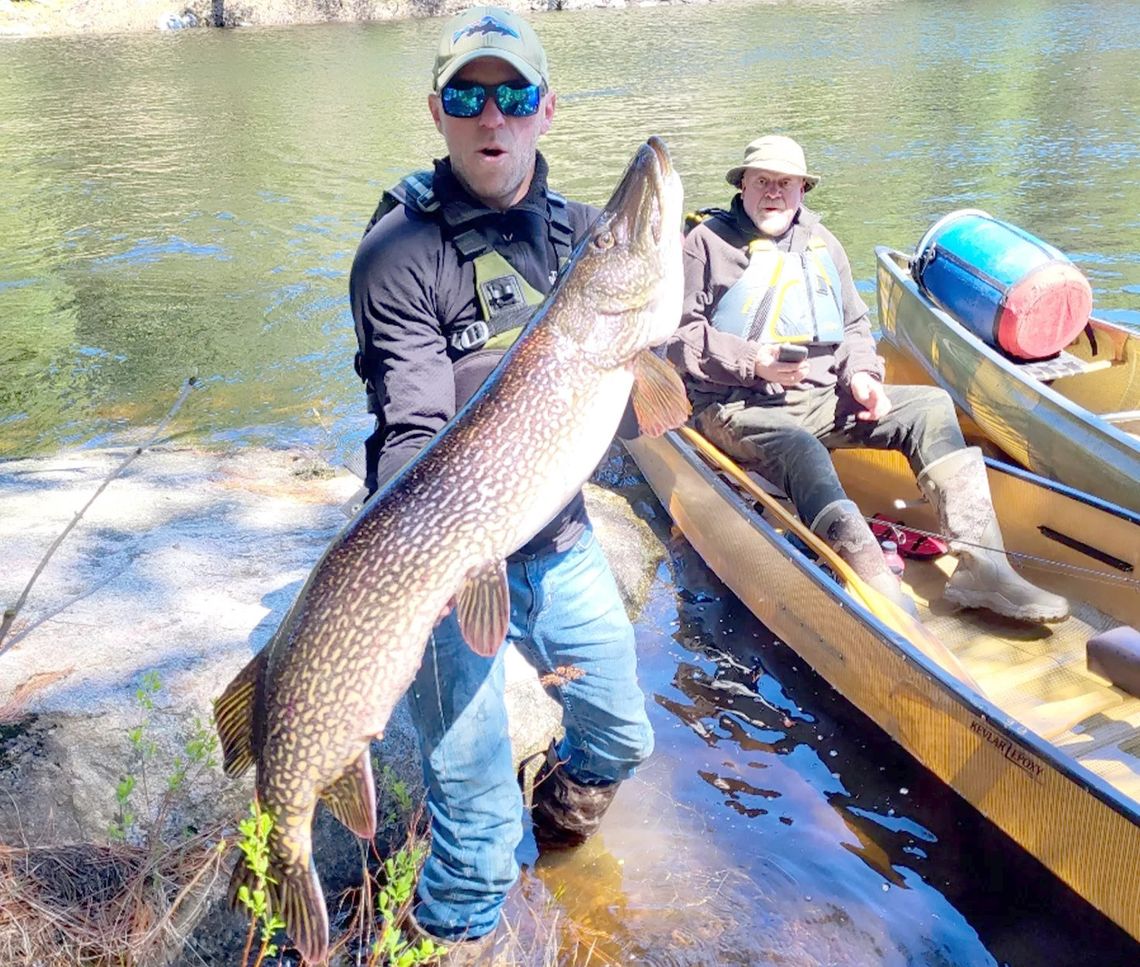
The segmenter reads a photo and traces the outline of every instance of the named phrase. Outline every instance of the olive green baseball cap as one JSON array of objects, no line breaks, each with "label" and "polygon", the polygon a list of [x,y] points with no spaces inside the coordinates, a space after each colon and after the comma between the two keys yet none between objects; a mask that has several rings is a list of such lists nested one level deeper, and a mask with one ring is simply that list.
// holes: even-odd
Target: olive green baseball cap
[{"label": "olive green baseball cap", "polygon": [[535,31],[523,18],[512,12],[494,6],[476,6],[448,20],[443,27],[433,73],[433,89],[438,92],[464,65],[483,57],[499,58],[509,64],[530,83],[549,87],[549,73],[546,53]]}]

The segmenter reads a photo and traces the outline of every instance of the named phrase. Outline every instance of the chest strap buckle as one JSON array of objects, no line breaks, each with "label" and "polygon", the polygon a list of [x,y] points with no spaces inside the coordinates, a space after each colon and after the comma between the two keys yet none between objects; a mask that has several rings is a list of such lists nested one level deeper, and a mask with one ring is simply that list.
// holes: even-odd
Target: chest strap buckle
[{"label": "chest strap buckle", "polygon": [[450,341],[453,348],[461,352],[469,352],[478,349],[484,345],[490,336],[489,328],[483,320],[476,320],[468,325],[461,331],[452,335]]},{"label": "chest strap buckle", "polygon": [[505,310],[518,308],[526,304],[518,278],[514,276],[509,275],[493,279],[482,283],[480,287],[488,310],[492,316]]}]

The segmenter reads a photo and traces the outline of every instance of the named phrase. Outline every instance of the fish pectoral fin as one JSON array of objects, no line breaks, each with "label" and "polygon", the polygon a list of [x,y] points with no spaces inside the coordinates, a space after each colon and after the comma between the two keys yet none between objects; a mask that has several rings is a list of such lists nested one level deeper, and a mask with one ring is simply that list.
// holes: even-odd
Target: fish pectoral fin
[{"label": "fish pectoral fin", "polygon": [[230,776],[238,776],[245,772],[255,760],[253,745],[253,722],[257,696],[264,673],[267,656],[265,648],[248,662],[214,703],[214,720],[223,751],[223,771]]},{"label": "fish pectoral fin", "polygon": [[487,657],[493,656],[506,639],[510,616],[510,605],[505,562],[501,560],[482,567],[471,573],[457,597],[456,614],[461,632],[465,640],[475,653]]},{"label": "fish pectoral fin", "polygon": [[642,350],[634,359],[633,366],[634,382],[632,390],[632,402],[641,433],[652,437],[656,437],[685,423],[691,412],[691,406],[683,383],[677,371],[668,363],[649,350]]},{"label": "fish pectoral fin", "polygon": [[376,831],[376,802],[374,781],[369,751],[367,745],[364,751],[322,794],[322,800],[335,818],[357,835],[366,839],[373,839]]}]

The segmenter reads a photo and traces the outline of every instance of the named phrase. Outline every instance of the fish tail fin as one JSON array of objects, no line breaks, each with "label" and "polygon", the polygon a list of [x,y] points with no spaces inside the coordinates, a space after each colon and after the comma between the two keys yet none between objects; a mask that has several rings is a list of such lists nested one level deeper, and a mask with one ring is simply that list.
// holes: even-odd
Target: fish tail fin
[{"label": "fish tail fin", "polygon": [[253,746],[253,723],[256,701],[266,662],[266,654],[264,649],[252,658],[214,702],[214,720],[223,750],[223,771],[230,776],[242,775],[253,763],[255,758]]},{"label": "fish tail fin", "polygon": [[327,960],[329,949],[329,922],[323,894],[315,867],[310,859],[306,865],[292,864],[279,875],[277,884],[270,884],[270,909],[280,917],[291,940],[306,962],[313,964],[322,964]]},{"label": "fish tail fin", "polygon": [[[306,863],[289,863],[282,867],[272,860],[260,885],[264,888],[269,912],[282,920],[290,940],[308,964],[321,964],[327,959],[329,946],[329,922],[323,894],[317,873],[310,856]],[[231,906],[238,907],[242,886],[252,892],[259,888],[258,878],[242,856],[236,865],[231,876],[228,893]]]},{"label": "fish tail fin", "polygon": [[363,752],[341,775],[337,780],[324,790],[322,800],[335,818],[357,835],[366,839],[373,839],[376,831],[376,802],[374,780],[370,757],[370,750],[367,745]]}]

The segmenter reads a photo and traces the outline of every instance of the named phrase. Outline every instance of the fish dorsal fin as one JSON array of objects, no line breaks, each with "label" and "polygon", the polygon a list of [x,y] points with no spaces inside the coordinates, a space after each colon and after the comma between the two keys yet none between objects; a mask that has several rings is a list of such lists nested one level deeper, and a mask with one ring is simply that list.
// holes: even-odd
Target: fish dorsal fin
[{"label": "fish dorsal fin", "polygon": [[632,393],[632,400],[640,431],[647,436],[656,437],[685,423],[691,412],[691,407],[681,378],[672,366],[648,350],[642,350],[633,361],[634,382]]},{"label": "fish dorsal fin", "polygon": [[500,560],[472,571],[457,598],[456,613],[461,632],[466,642],[476,654],[489,657],[495,654],[506,638],[510,616],[510,606],[505,561]]},{"label": "fish dorsal fin", "polygon": [[224,772],[230,776],[240,776],[256,761],[253,746],[253,721],[258,692],[264,673],[266,658],[265,648],[248,662],[214,703],[214,717],[224,756],[223,763]]},{"label": "fish dorsal fin", "polygon": [[322,800],[335,818],[357,835],[366,839],[374,838],[376,830],[376,805],[374,781],[369,752],[367,745],[364,751],[341,775],[337,780],[323,791]]}]

